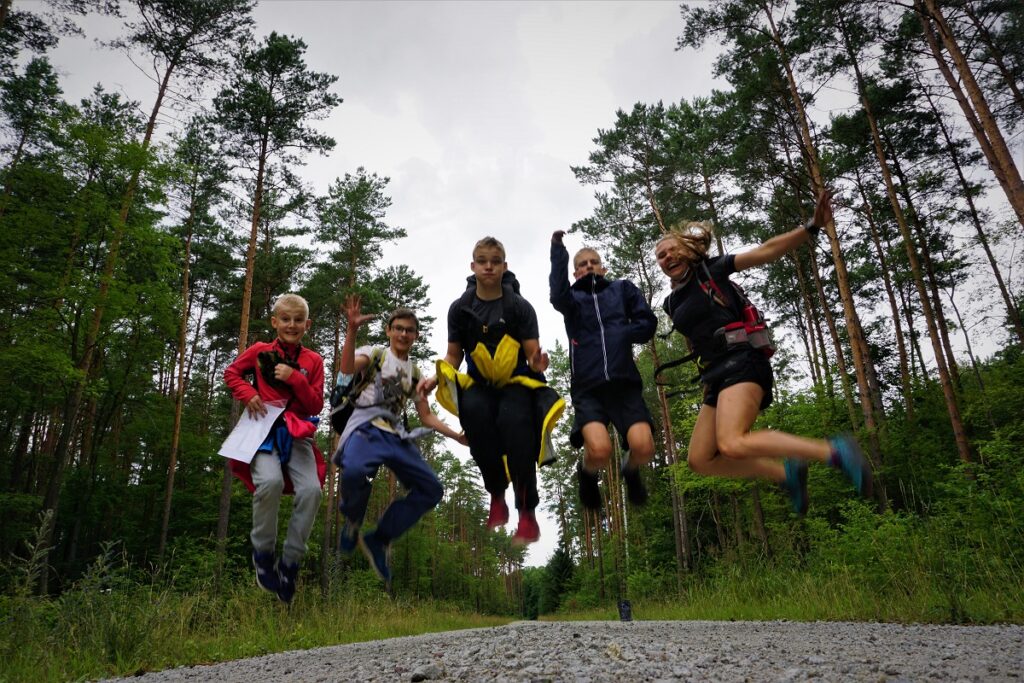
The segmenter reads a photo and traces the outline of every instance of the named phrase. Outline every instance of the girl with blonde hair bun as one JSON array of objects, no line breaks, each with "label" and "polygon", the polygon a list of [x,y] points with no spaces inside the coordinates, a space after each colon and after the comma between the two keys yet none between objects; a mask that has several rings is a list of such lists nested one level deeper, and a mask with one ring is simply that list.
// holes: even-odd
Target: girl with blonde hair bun
[{"label": "girl with blonde hair bun", "polygon": [[804,514],[807,508],[807,462],[816,460],[842,470],[862,496],[871,495],[872,473],[855,440],[849,435],[837,435],[828,440],[808,438],[770,429],[750,431],[759,413],[772,403],[773,371],[764,348],[755,348],[745,326],[737,325],[750,316],[749,304],[729,279],[730,274],[773,262],[817,236],[820,229],[832,219],[830,196],[826,190],[820,195],[812,218],[807,224],[781,234],[746,252],[708,257],[713,232],[709,223],[690,223],[672,229],[656,244],[655,253],[659,266],[671,281],[672,291],[663,304],[676,330],[687,337],[695,350],[704,390],[703,402],[691,437],[687,460],[694,472],[711,476],[768,480],[782,485],[788,494],[795,513]]}]

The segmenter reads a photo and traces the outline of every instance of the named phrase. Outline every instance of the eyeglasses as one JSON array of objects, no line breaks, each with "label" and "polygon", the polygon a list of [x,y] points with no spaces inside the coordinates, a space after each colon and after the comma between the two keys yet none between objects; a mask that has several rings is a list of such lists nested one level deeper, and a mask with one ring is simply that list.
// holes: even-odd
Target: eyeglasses
[{"label": "eyeglasses", "polygon": [[417,335],[417,328],[413,327],[407,327],[402,325],[396,324],[392,324],[390,328],[398,334],[402,334]]}]

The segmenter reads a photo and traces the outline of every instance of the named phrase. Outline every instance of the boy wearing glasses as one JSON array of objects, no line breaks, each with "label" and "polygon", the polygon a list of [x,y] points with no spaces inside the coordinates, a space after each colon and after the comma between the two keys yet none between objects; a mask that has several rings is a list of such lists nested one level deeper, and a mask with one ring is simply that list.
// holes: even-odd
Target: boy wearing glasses
[{"label": "boy wearing glasses", "polygon": [[[346,302],[348,327],[341,353],[340,372],[351,375],[368,370],[373,358],[379,359],[379,367],[369,370],[374,376],[353,403],[354,409],[341,436],[334,460],[342,469],[340,510],[347,519],[340,534],[339,549],[350,553],[358,544],[376,573],[390,590],[391,574],[388,559],[389,545],[439,503],[443,495],[443,487],[413,441],[433,430],[466,445],[465,437],[451,429],[432,413],[425,398],[416,396],[416,380],[419,376],[409,353],[418,336],[418,321],[414,312],[407,308],[398,308],[388,318],[385,328],[389,347],[375,350],[372,346],[355,347],[358,329],[375,316],[361,313],[361,297],[351,295]],[[381,465],[389,467],[409,493],[394,501],[383,513],[374,531],[364,534],[360,532],[372,489],[372,481]],[[423,427],[406,432],[403,416],[408,399],[413,400]]]},{"label": "boy wearing glasses", "polygon": [[572,401],[576,418],[569,442],[575,447],[584,446],[584,457],[577,467],[580,500],[586,508],[599,509],[602,503],[597,474],[610,462],[612,447],[607,426],[610,422],[619,434],[623,448],[630,452],[620,465],[629,500],[634,504],[644,504],[648,496],[640,475],[640,467],[650,462],[654,452],[651,415],[643,399],[641,377],[634,360],[632,345],[648,342],[655,334],[657,319],[638,287],[628,280],[606,280],[606,271],[597,252],[590,248],[580,249],[573,258],[574,283],[570,285],[566,275],[570,255],[563,243],[564,230],[553,232],[551,243],[550,302],[564,317],[569,343]]}]

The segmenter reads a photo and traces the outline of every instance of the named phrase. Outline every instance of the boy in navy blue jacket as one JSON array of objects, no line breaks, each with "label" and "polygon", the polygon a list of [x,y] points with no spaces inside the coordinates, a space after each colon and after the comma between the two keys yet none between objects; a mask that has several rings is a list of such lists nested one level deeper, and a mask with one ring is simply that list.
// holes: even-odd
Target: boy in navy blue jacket
[{"label": "boy in navy blue jacket", "polygon": [[612,447],[607,425],[613,424],[630,453],[621,466],[630,502],[640,505],[646,502],[647,495],[639,471],[653,456],[652,418],[642,397],[642,380],[634,361],[632,345],[649,342],[656,330],[656,317],[636,285],[627,280],[609,281],[604,277],[607,271],[596,251],[588,248],[581,249],[573,259],[574,284],[570,284],[566,274],[570,256],[562,241],[564,230],[552,234],[550,286],[550,302],[563,315],[568,336],[571,373],[571,394],[575,420],[570,440],[574,447],[584,446],[584,458],[577,466],[581,502],[588,508],[598,509],[602,506],[597,473],[609,463]]}]

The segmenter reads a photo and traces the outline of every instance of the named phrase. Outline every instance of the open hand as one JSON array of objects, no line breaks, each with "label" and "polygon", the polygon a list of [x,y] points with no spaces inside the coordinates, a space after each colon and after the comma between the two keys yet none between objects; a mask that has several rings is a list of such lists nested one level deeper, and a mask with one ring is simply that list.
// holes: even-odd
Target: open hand
[{"label": "open hand", "polygon": [[827,224],[833,220],[833,212],[831,202],[831,192],[826,188],[819,195],[812,220],[814,225],[820,228],[824,228]]},{"label": "open hand", "polygon": [[357,295],[349,295],[345,301],[345,311],[349,326],[349,330],[355,330],[363,324],[373,319],[375,316],[371,314],[361,314],[361,296]]}]

